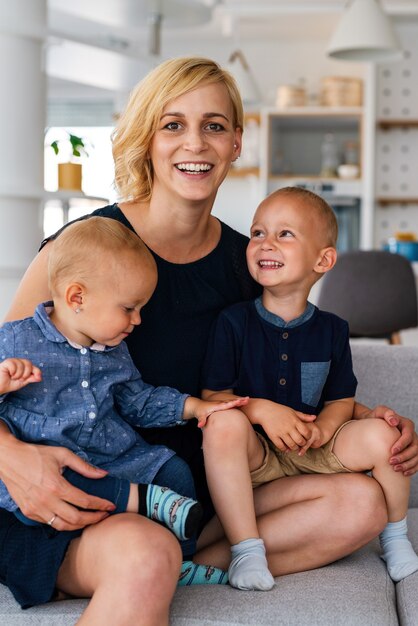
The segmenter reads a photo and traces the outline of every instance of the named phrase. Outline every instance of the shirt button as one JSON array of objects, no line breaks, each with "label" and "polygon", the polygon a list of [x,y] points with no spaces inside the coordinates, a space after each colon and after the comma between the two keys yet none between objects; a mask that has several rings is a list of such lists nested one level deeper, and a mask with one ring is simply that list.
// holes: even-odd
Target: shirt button
[{"label": "shirt button", "polygon": [[286,380],[285,378],[281,378],[279,381],[279,384],[282,386],[286,385]]},{"label": "shirt button", "polygon": [[92,411],[90,412],[89,412],[88,416],[90,419],[94,419],[96,417],[96,413]]},{"label": "shirt button", "polygon": [[283,332],[282,337],[283,339],[287,339],[289,335],[288,332]]},{"label": "shirt button", "polygon": [[283,361],[287,361],[288,360],[288,356],[287,354],[283,354],[282,353],[281,358]]},{"label": "shirt button", "polygon": [[81,385],[83,388],[87,388],[89,385],[88,381],[84,380],[83,380],[81,384]]},{"label": "shirt button", "polygon": [[81,347],[80,353],[84,355],[85,354],[87,353],[87,350],[84,346],[82,349]]}]

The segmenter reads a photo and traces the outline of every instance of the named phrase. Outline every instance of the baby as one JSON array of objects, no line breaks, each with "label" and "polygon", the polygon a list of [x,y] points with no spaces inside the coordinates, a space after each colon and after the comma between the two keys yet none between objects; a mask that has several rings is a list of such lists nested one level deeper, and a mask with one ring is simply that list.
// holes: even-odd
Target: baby
[{"label": "baby", "polygon": [[[141,321],[140,312],[151,296],[157,283],[157,272],[153,257],[137,235],[115,220],[99,217],[92,217],[69,226],[55,241],[49,256],[49,284],[53,302],[38,305],[33,318],[4,324],[0,331],[0,394],[0,417],[18,439],[37,444],[64,446],[109,473],[104,478],[95,480],[84,477],[67,468],[63,474],[67,480],[84,491],[111,501],[115,505],[114,513],[137,512],[166,525],[181,540],[185,559],[181,576],[182,584],[226,581],[225,572],[196,565],[190,560],[195,550],[195,535],[201,519],[201,506],[195,500],[193,480],[188,466],[167,447],[148,445],[132,426],[154,427],[184,424],[191,418],[205,419],[212,411],[236,405],[237,401],[225,403],[202,401],[167,387],[154,387],[144,382],[133,364],[124,340]],[[4,484],[0,482],[0,506],[14,512],[23,523],[38,524],[23,516],[8,493]],[[46,524],[59,528],[60,519],[54,511],[44,511]]]}]

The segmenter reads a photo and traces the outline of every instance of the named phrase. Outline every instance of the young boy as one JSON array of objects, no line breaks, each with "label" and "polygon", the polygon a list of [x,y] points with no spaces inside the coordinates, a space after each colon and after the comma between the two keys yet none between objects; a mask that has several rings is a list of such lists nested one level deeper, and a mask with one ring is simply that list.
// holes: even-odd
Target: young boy
[{"label": "young boy", "polygon": [[214,400],[231,399],[234,394],[250,396],[250,402],[240,410],[212,416],[207,422],[204,432],[205,467],[214,504],[231,546],[232,560],[229,569],[229,583],[237,588],[268,590],[275,584],[266,561],[264,544],[259,535],[254,510],[252,488],[281,477],[304,473],[325,473],[371,471],[383,490],[387,502],[389,523],[380,536],[384,559],[393,580],[398,581],[418,570],[418,559],[407,537],[406,516],[410,481],[402,473],[394,472],[388,461],[388,451],[398,436],[395,429],[381,419],[352,419],[354,399],[357,381],[353,374],[347,323],[331,313],[321,312],[307,300],[311,288],[324,273],[332,269],[336,261],[337,224],[333,211],[322,198],[306,190],[290,186],[273,193],[261,203],[254,216],[247,252],[247,261],[251,276],[264,287],[262,296],[255,301],[233,305],[220,314],[211,336],[203,378],[203,397]]},{"label": "young boy", "polygon": [[[0,331],[0,394],[0,417],[17,437],[28,442],[66,447],[93,464],[107,471],[109,475],[97,480],[86,478],[67,468],[63,474],[67,480],[84,491],[109,500],[115,504],[114,513],[137,512],[166,525],[182,541],[183,553],[191,557],[195,550],[195,534],[201,518],[201,507],[195,500],[193,480],[188,466],[168,448],[146,444],[131,426],[162,426],[183,424],[194,417],[204,419],[213,411],[237,404],[202,401],[167,387],[153,387],[143,382],[130,357],[124,340],[140,322],[140,311],[152,295],[157,282],[155,260],[138,237],[117,221],[100,217],[93,217],[69,226],[56,240],[49,256],[49,283],[53,302],[39,305],[33,318],[4,324]],[[196,565],[189,560],[183,563],[180,584],[226,582],[227,578],[222,570]],[[18,511],[4,484],[0,482],[0,506],[14,512],[23,523],[37,525]],[[44,511],[45,524],[59,529],[59,517],[52,511]]]}]

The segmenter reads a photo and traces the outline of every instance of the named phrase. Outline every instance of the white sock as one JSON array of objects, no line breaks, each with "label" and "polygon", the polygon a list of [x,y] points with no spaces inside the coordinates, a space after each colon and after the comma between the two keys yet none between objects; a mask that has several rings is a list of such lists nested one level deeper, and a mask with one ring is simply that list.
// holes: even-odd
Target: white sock
[{"label": "white sock", "polygon": [[266,591],[271,589],[274,585],[274,579],[269,570],[265,553],[265,548],[263,540],[255,538],[242,541],[235,545],[231,546],[232,560],[228,570],[229,584],[234,587],[243,590],[259,590]]},{"label": "white sock", "polygon": [[407,536],[407,522],[405,518],[398,522],[388,523],[379,537],[383,553],[380,557],[386,562],[389,575],[396,583],[418,570],[418,557],[413,548]]}]

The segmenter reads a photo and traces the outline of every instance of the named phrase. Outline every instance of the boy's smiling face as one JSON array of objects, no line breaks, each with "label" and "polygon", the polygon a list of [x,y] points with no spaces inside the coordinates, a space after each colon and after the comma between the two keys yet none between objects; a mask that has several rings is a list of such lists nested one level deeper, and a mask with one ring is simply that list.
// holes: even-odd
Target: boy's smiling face
[{"label": "boy's smiling face", "polygon": [[305,200],[289,195],[284,194],[264,200],[260,205],[255,214],[251,230],[251,237],[247,249],[247,261],[249,270],[253,278],[265,288],[288,287],[292,290],[305,289],[310,289],[318,277],[318,266],[321,262],[322,252],[326,247],[323,221],[315,208],[310,206]]}]

